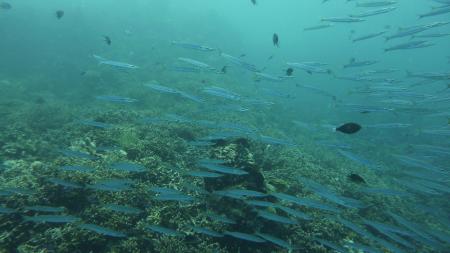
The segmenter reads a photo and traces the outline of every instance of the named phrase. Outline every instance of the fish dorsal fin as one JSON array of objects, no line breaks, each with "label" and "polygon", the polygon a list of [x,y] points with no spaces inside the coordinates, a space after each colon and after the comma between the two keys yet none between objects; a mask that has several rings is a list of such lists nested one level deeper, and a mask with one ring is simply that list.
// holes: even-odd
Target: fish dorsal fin
[{"label": "fish dorsal fin", "polygon": [[348,62],[353,63],[357,60],[354,58],[350,58],[350,61]]}]

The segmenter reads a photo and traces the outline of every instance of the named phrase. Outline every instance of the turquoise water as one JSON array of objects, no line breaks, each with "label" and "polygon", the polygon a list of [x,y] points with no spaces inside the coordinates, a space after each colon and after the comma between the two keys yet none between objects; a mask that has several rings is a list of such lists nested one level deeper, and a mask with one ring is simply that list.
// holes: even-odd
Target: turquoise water
[{"label": "turquoise water", "polygon": [[0,1],[0,252],[450,252],[449,196],[450,76],[450,2],[446,0],[380,1],[308,0],[205,1],[160,0],[123,2],[97,1],[11,1]]}]

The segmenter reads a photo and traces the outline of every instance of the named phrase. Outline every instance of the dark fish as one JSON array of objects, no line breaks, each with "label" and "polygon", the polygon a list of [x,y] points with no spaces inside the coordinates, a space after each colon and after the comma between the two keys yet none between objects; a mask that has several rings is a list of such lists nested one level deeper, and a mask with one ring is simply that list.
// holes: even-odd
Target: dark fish
[{"label": "dark fish", "polygon": [[268,60],[272,60],[274,56],[275,55],[272,55],[268,57]]},{"label": "dark fish", "polygon": [[223,66],[221,70],[221,73],[226,74],[227,72],[227,66]]},{"label": "dark fish", "polygon": [[347,178],[351,181],[355,183],[363,184],[367,184],[366,183],[365,179],[358,174],[354,173],[352,173],[348,175]]},{"label": "dark fish", "polygon": [[246,56],[246,54],[241,54],[239,57],[241,58]]},{"label": "dark fish", "polygon": [[12,8],[11,4],[10,4],[6,2],[1,2],[0,5],[0,9],[9,10]]},{"label": "dark fish", "polygon": [[273,35],[272,41],[273,39],[273,44],[277,47],[279,47],[279,38],[277,34],[275,32]]},{"label": "dark fish", "polygon": [[112,42],[109,36],[104,35],[103,37],[105,42],[107,45],[111,45]]},{"label": "dark fish", "polygon": [[293,68],[288,68],[286,71],[286,75],[288,76],[292,76],[293,70]]},{"label": "dark fish", "polygon": [[361,126],[359,124],[355,123],[347,123],[335,128],[335,131],[339,131],[343,133],[349,134],[353,134],[361,130]]},{"label": "dark fish", "polygon": [[253,5],[257,5],[257,4],[256,0],[251,0],[251,1]]},{"label": "dark fish", "polygon": [[56,15],[57,19],[61,19],[64,15],[64,11],[62,10],[58,10],[57,12],[56,10]]}]

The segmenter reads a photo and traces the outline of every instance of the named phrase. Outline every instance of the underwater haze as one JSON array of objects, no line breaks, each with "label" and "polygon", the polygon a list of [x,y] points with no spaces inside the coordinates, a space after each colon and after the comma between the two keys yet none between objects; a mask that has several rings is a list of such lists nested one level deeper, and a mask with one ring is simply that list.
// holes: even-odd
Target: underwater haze
[{"label": "underwater haze", "polygon": [[0,0],[0,253],[45,253],[127,252],[250,253],[301,252],[309,253],[446,253],[450,252],[450,0],[220,0],[48,1]]}]

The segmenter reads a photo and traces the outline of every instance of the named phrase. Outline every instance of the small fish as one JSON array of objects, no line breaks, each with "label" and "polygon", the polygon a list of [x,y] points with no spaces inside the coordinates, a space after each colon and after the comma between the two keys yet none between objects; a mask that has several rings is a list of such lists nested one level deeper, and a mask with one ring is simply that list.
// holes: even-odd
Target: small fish
[{"label": "small fish", "polygon": [[380,7],[392,5],[398,3],[395,1],[370,1],[368,2],[356,3],[356,7]]},{"label": "small fish", "polygon": [[304,28],[303,30],[306,31],[310,31],[323,29],[327,28],[332,27],[332,24],[320,24],[322,25],[318,25]]},{"label": "small fish", "polygon": [[448,5],[442,8],[437,8],[427,13],[419,15],[419,18],[421,18],[433,16],[445,14],[450,12],[450,5]]},{"label": "small fish", "polygon": [[107,45],[111,45],[112,42],[109,36],[104,35],[103,37],[105,42]]},{"label": "small fish", "polygon": [[344,17],[331,17],[329,18],[322,18],[321,22],[322,21],[330,22],[341,23],[347,23],[362,22],[366,20],[360,18]]},{"label": "small fish", "polygon": [[35,191],[29,189],[13,187],[8,187],[10,188],[4,188],[3,187],[2,192],[6,193],[10,193],[5,195],[9,195],[7,196],[15,194],[26,195],[31,195],[35,193]]},{"label": "small fish", "polygon": [[213,193],[217,195],[231,197],[235,198],[240,199],[247,197],[251,197],[258,198],[265,197],[268,195],[263,193],[251,190],[241,189],[232,189],[228,190],[214,191]]},{"label": "small fish", "polygon": [[306,62],[300,63],[288,62],[287,65],[293,68],[297,68],[305,71],[309,74],[317,73],[328,74],[332,74],[332,71],[329,69],[323,67],[327,65],[322,64],[324,63]]},{"label": "small fish", "polygon": [[259,210],[258,212],[258,216],[268,220],[280,223],[294,225],[298,224],[297,222],[286,217],[280,216],[271,212],[263,211],[264,210]]},{"label": "small fish", "polygon": [[103,227],[93,224],[81,224],[77,226],[83,229],[89,230],[99,234],[114,237],[126,237],[126,234],[125,234],[121,232],[115,231],[108,228]]},{"label": "small fish", "polygon": [[272,236],[268,234],[260,233],[256,233],[256,235],[274,244],[286,249],[290,252],[292,252],[294,248],[294,247],[287,242],[279,238]]},{"label": "small fish", "polygon": [[388,31],[380,31],[382,32],[373,33],[364,35],[353,39],[353,40],[351,41],[356,42],[369,39],[377,37],[382,35],[386,33]]},{"label": "small fish", "polygon": [[255,80],[257,81],[266,80],[264,81],[280,82],[284,80],[284,78],[282,77],[275,76],[267,73],[257,72],[255,74]]},{"label": "small fish", "polygon": [[82,185],[64,180],[57,178],[49,178],[48,181],[54,184],[62,186],[66,188],[82,188]]},{"label": "small fish", "polygon": [[121,205],[115,204],[108,204],[104,206],[105,208],[110,210],[113,211],[128,214],[138,214],[142,212],[143,211],[139,209],[134,207]]},{"label": "small fish", "polygon": [[354,173],[352,173],[347,176],[347,177],[350,181],[360,184],[366,184],[366,183],[365,179],[358,174]]},{"label": "small fish", "polygon": [[179,57],[178,60],[186,63],[198,68],[203,69],[209,71],[215,71],[216,69],[207,64],[193,59],[181,57]]},{"label": "small fish", "polygon": [[64,16],[65,12],[63,10],[59,10],[55,12],[57,19],[60,19]]},{"label": "small fish", "polygon": [[195,177],[210,178],[216,178],[224,176],[223,174],[216,173],[212,172],[202,171],[190,171],[186,173],[187,175]]},{"label": "small fish", "polygon": [[327,248],[328,248],[335,252],[341,252],[339,253],[348,252],[346,249],[334,243],[318,238],[314,238],[315,241],[319,242],[319,243]]},{"label": "small fish", "polygon": [[312,218],[308,215],[300,211],[287,207],[279,205],[277,208],[296,218],[299,218],[305,220],[311,220]]},{"label": "small fish", "polygon": [[155,193],[164,194],[182,194],[182,192],[175,189],[168,188],[162,187],[152,187],[148,190]]},{"label": "small fish", "polygon": [[129,190],[132,183],[132,181],[127,179],[108,179],[110,180],[106,180],[100,181],[92,185],[88,185],[87,188],[95,190],[106,191],[116,192],[125,190]]},{"label": "small fish", "polygon": [[386,7],[386,8],[371,10],[367,11],[362,13],[349,15],[350,17],[357,18],[367,17],[376,15],[383,14],[393,11],[397,9],[396,7]]},{"label": "small fish", "polygon": [[279,38],[277,34],[275,33],[274,32],[272,39],[274,46],[279,47]]},{"label": "small fish", "polygon": [[99,100],[110,102],[121,103],[132,103],[137,102],[137,99],[112,95],[99,95],[101,96],[96,96],[96,99]]},{"label": "small fish", "polygon": [[278,206],[278,205],[272,202],[256,200],[246,200],[248,201],[244,201],[248,204],[253,206],[262,207],[270,207],[274,208]]},{"label": "small fish", "polygon": [[359,124],[355,123],[346,123],[334,129],[336,131],[338,131],[347,134],[353,134],[361,130],[362,127]]},{"label": "small fish", "polygon": [[224,235],[215,231],[206,228],[200,227],[190,226],[190,227],[195,233],[199,233],[207,235],[214,237],[223,237]]},{"label": "small fish", "polygon": [[153,198],[154,200],[159,201],[168,201],[185,202],[191,202],[195,200],[194,198],[188,195],[182,194],[161,194]]},{"label": "small fish", "polygon": [[0,206],[0,214],[11,214],[16,212],[16,210],[14,209],[9,208],[2,206]]},{"label": "small fish", "polygon": [[65,156],[71,158],[77,158],[91,160],[97,160],[98,158],[98,157],[90,155],[90,154],[78,151],[68,150],[60,150],[59,152],[63,154]]},{"label": "small fish", "polygon": [[28,222],[43,223],[69,223],[76,222],[80,220],[80,218],[74,216],[66,215],[38,215],[36,216],[24,216],[24,220]]},{"label": "small fish", "polygon": [[99,63],[100,64],[106,65],[114,67],[121,69],[136,69],[140,68],[138,66],[123,62],[120,62],[106,59],[102,57],[97,55],[93,55],[93,56]]},{"label": "small fish", "polygon": [[227,66],[223,66],[221,70],[222,75],[223,74],[226,74],[227,72]]},{"label": "small fish", "polygon": [[292,69],[294,68],[288,68],[286,71],[286,75],[288,76],[292,76],[294,70]]},{"label": "small fish", "polygon": [[345,68],[357,67],[368,66],[378,63],[378,61],[370,60],[361,61],[357,61],[355,58],[351,58],[348,64],[344,65],[344,69]]},{"label": "small fish", "polygon": [[192,67],[186,67],[176,66],[172,66],[168,68],[171,71],[179,72],[190,73],[199,73],[200,71],[200,69]]},{"label": "small fish", "polygon": [[28,206],[24,207],[24,210],[31,211],[39,212],[43,212],[54,213],[66,211],[64,207],[57,207],[47,206],[37,205],[35,206]]},{"label": "small fish", "polygon": [[256,0],[251,0],[251,2],[253,5],[257,5],[257,4]]},{"label": "small fish", "polygon": [[174,88],[169,87],[161,85],[157,82],[156,81],[152,81],[149,83],[144,84],[144,86],[151,89],[159,92],[166,93],[179,94],[180,92],[180,91]]},{"label": "small fish", "polygon": [[281,200],[297,204],[297,205],[304,206],[321,210],[335,213],[339,213],[341,211],[340,210],[333,206],[327,205],[315,200],[304,198],[298,198],[298,197],[282,193],[272,193],[271,195]]},{"label": "small fish", "polygon": [[236,65],[252,72],[258,72],[256,66],[250,63],[245,62],[241,59],[238,57],[237,57],[223,53],[220,55],[229,61]]},{"label": "small fish", "polygon": [[130,163],[126,162],[119,162],[117,163],[113,163],[111,166],[111,168],[116,170],[128,172],[142,172],[146,170],[147,169],[143,166],[139,164]]},{"label": "small fish", "polygon": [[184,48],[188,49],[192,49],[201,51],[208,52],[215,51],[216,49],[206,46],[196,44],[188,43],[184,42],[172,41],[172,45],[175,45]]},{"label": "small fish", "polygon": [[0,9],[8,10],[12,9],[11,3],[10,5],[8,2],[0,2]]},{"label": "small fish", "polygon": [[245,175],[249,173],[247,172],[242,169],[230,167],[223,165],[211,163],[206,163],[202,162],[197,165],[199,166],[206,169],[221,173],[225,174],[240,175]]},{"label": "small fish", "polygon": [[149,225],[145,227],[148,230],[150,230],[154,232],[169,236],[180,236],[184,235],[182,233],[172,229],[156,225]]},{"label": "small fish", "polygon": [[241,98],[241,96],[235,93],[220,87],[213,86],[211,87],[204,87],[202,91],[210,95],[227,99],[234,100],[240,100]]},{"label": "small fish", "polygon": [[214,221],[220,222],[228,224],[235,224],[237,223],[233,220],[225,216],[217,214],[210,212],[208,213],[207,214],[208,218],[209,218]]},{"label": "small fish", "polygon": [[380,170],[381,168],[380,166],[364,158],[345,150],[338,149],[337,151],[343,156],[348,159],[374,170]]},{"label": "small fish", "polygon": [[244,240],[253,242],[260,243],[266,242],[266,240],[262,239],[262,238],[255,235],[240,232],[236,232],[226,231],[224,234],[235,238]]},{"label": "small fish", "polygon": [[397,50],[415,49],[429,47],[435,45],[426,41],[411,41],[409,42],[404,43],[389,47],[384,49],[384,52],[387,52]]},{"label": "small fish", "polygon": [[89,173],[94,171],[94,169],[89,167],[77,165],[66,165],[61,167],[58,169],[65,171],[69,171],[84,172]]},{"label": "small fish", "polygon": [[413,34],[412,39],[415,38],[438,38],[443,37],[450,36],[450,33],[434,33],[436,34],[432,34],[414,35]]},{"label": "small fish", "polygon": [[109,129],[114,127],[114,125],[109,124],[101,122],[94,121],[90,120],[80,120],[79,123],[83,125],[88,126],[104,129]]}]

